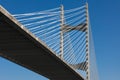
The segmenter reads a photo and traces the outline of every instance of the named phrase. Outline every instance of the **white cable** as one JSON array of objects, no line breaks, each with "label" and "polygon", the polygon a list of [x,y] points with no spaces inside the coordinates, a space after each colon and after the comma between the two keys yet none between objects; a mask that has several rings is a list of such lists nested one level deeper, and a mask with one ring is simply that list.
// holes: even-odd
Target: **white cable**
[{"label": "white cable", "polygon": [[[37,31],[33,34],[37,34],[41,32],[43,30],[39,31]],[[58,24],[52,27],[58,26],[60,25]],[[51,28],[51,27],[50,26],[50,28]]]},{"label": "white cable", "polygon": [[60,37],[59,38],[60,31],[58,35],[58,33],[54,36],[50,37],[52,36],[45,38],[47,39],[46,43],[50,43],[49,42],[54,40],[55,39],[59,39]]},{"label": "white cable", "polygon": [[[41,35],[50,34],[52,31],[52,34],[55,30],[59,30],[59,28],[55,29],[54,31],[54,29],[43,34],[43,33],[40,34],[39,32],[40,37]],[[37,35],[36,33],[35,35]],[[33,34],[34,34],[34,33],[33,32]]]},{"label": "white cable", "polygon": [[80,11],[76,13],[71,14],[64,17],[66,19],[68,19],[78,15],[85,12],[85,10],[81,10],[83,11]]},{"label": "white cable", "polygon": [[12,16],[28,16],[35,15],[48,13],[46,14],[50,13],[48,12],[54,13],[56,12],[50,12],[52,11],[60,9],[61,8],[53,8],[55,9],[44,10],[46,11],[35,12],[29,13],[19,14],[15,14]]},{"label": "white cable", "polygon": [[66,10],[63,12],[68,13],[75,11],[85,8],[86,6],[85,5],[74,9]]},{"label": "white cable", "polygon": [[[68,37],[68,44],[70,45],[68,46],[69,47],[68,49],[71,49],[69,50],[69,56],[71,56],[70,58],[72,58],[71,60],[72,60],[72,63],[74,61],[74,58],[73,58],[74,57],[74,50],[73,49],[72,43],[71,43],[70,36],[68,32],[68,36],[66,38]],[[72,56],[71,55],[72,55]]]},{"label": "white cable", "polygon": [[[78,38],[81,39],[82,38],[84,34],[82,33],[79,35],[77,36],[81,36]],[[67,54],[68,52],[65,48],[65,51],[67,51]],[[75,39],[74,40],[75,42]],[[73,40],[72,41],[73,43]],[[83,41],[83,40],[82,39],[82,41]],[[78,43],[78,42],[77,41],[77,43]],[[64,45],[64,47],[65,47],[65,46]],[[73,45],[73,47],[74,47],[74,46]],[[76,50],[75,49],[75,51],[76,51]]]},{"label": "white cable", "polygon": [[18,19],[18,21],[23,22],[23,21],[27,21],[31,20],[44,18],[54,16],[55,17],[59,16],[57,14],[57,16],[53,14],[54,15],[49,15],[39,16],[35,17],[37,16],[28,18],[22,19]]},{"label": "white cable", "polygon": [[81,20],[76,22],[74,25],[75,26],[80,25],[78,24],[82,24],[82,27],[85,23],[86,25],[86,18],[85,18],[81,19]]},{"label": "white cable", "polygon": [[[64,44],[64,47],[67,47],[68,46],[67,42],[68,44],[67,40]],[[79,34],[81,35],[77,35],[76,38],[79,36],[81,36],[79,38],[80,40],[83,34]],[[71,38],[72,43],[76,40],[72,38],[72,40]],[[66,49],[68,48],[63,49],[66,51],[68,51]]]},{"label": "white cable", "polygon": [[[43,21],[39,21],[26,24],[24,24],[24,26],[28,26],[36,24],[40,24],[47,21],[47,20]],[[53,23],[57,21],[61,21],[60,20],[56,20],[56,21],[50,23]],[[56,18],[52,20],[58,19]]]},{"label": "white cable", "polygon": [[84,41],[81,46],[82,46],[79,50],[79,55],[81,52],[81,55],[76,57],[76,58],[75,64],[77,64],[79,58],[80,59],[82,60],[82,56],[84,56],[84,54],[82,53],[86,48],[85,42],[86,43],[85,41]]},{"label": "white cable", "polygon": [[[43,25],[35,26],[31,28],[29,28],[29,30],[33,30],[38,29],[43,27],[46,28],[43,26],[48,26],[52,24],[47,24]],[[53,25],[51,26],[55,27],[59,25],[59,23],[53,26]],[[49,26],[49,28],[50,28],[50,27]]]},{"label": "white cable", "polygon": [[86,16],[85,15],[85,14],[81,16],[68,21],[66,21],[67,25],[68,23],[71,24],[74,22],[75,22],[80,19]]}]

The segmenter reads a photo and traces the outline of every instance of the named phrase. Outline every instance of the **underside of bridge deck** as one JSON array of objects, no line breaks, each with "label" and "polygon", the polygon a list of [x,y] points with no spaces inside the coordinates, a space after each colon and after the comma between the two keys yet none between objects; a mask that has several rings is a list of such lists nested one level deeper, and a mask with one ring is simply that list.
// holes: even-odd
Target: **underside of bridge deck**
[{"label": "underside of bridge deck", "polygon": [[47,48],[34,38],[28,33],[22,29],[19,25],[21,24],[19,23],[14,23],[17,22],[14,18],[5,10],[1,7],[0,8],[0,56],[5,58],[22,66],[48,78],[51,80],[83,80],[83,78],[70,67]]}]

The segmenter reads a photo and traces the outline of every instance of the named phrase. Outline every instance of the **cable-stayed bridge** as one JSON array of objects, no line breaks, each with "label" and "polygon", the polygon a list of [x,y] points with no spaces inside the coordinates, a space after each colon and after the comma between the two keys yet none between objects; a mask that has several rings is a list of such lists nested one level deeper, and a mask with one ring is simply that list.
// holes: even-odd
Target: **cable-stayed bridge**
[{"label": "cable-stayed bridge", "polygon": [[10,13],[6,11],[3,7],[0,6],[0,53],[1,57],[3,57],[18,64],[27,68],[44,76],[50,79],[51,80],[98,80],[97,70],[96,63],[94,48],[91,31],[88,8],[88,4],[86,4],[82,6],[77,8],[66,10],[64,10],[64,6],[62,4],[61,7],[60,7],[48,10],[37,12],[28,13],[11,15]]}]

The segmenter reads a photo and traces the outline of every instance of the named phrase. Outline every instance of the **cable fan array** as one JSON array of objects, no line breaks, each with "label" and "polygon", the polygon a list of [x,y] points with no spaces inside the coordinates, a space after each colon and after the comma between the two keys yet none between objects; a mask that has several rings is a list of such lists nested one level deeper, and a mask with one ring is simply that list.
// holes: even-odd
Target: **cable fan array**
[{"label": "cable fan array", "polygon": [[67,10],[65,10],[64,16],[65,24],[66,26],[64,27],[68,28],[63,30],[65,30],[64,33],[64,49],[63,47],[64,51],[64,60],[71,66],[75,69],[85,78],[86,78],[86,69],[85,71],[86,67],[86,48],[87,50],[86,45],[86,29],[87,31],[85,24],[86,26],[86,6],[83,6],[78,8]]},{"label": "cable fan array", "polygon": [[[64,10],[64,28],[62,29],[63,35],[63,60],[69,65],[75,69],[76,71],[77,72],[85,78],[86,78],[87,74],[86,73],[87,66],[86,68],[87,61],[86,63],[86,55],[87,57],[86,51],[88,47],[86,44],[87,40],[86,35],[87,29],[86,25],[87,21],[86,5],[80,7],[68,10]],[[12,15],[22,24],[38,38],[50,48],[59,56],[60,52],[60,41],[61,35],[60,37],[61,29],[61,15],[60,17],[61,12],[60,7],[52,9],[43,11],[30,13],[20,14],[18,14]],[[94,79],[90,79],[93,80],[97,80],[96,78]],[[94,69],[93,67],[91,70]]]},{"label": "cable fan array", "polygon": [[59,53],[60,52],[59,47],[59,43],[60,39],[59,41],[60,34],[59,36],[60,32],[60,15],[59,17],[60,11],[59,12],[60,8],[58,8],[60,7],[48,10],[37,12],[22,14],[18,14],[12,15],[16,17],[19,22],[20,22],[29,30],[37,37],[43,41],[43,42],[47,44],[47,46],[51,48],[51,49],[55,51],[55,53]]}]

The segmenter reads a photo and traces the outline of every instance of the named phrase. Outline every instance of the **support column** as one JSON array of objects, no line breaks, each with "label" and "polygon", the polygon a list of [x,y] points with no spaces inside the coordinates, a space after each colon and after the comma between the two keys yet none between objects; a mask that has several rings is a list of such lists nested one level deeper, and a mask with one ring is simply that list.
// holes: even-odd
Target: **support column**
[{"label": "support column", "polygon": [[88,3],[86,3],[86,25],[87,23],[86,29],[87,27],[86,34],[86,80],[90,80],[90,37],[89,32],[90,34],[89,29],[89,16],[88,7]]},{"label": "support column", "polygon": [[64,52],[63,47],[64,43],[62,42],[64,42],[63,38],[64,32],[63,34],[64,22],[64,7],[65,6],[61,5],[61,15],[60,16],[61,20],[61,24],[60,27],[61,25],[60,34],[60,58],[63,59],[64,59],[63,54]]}]

